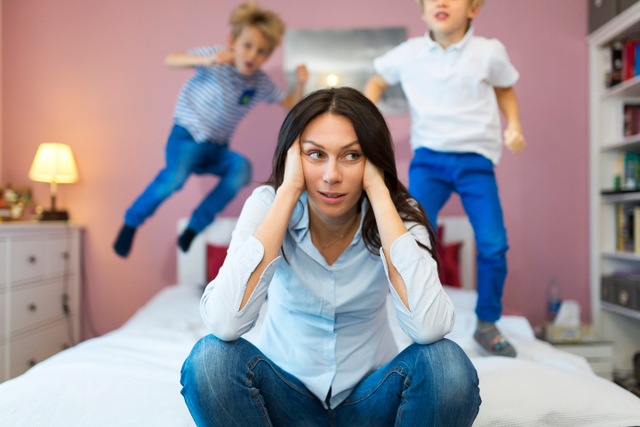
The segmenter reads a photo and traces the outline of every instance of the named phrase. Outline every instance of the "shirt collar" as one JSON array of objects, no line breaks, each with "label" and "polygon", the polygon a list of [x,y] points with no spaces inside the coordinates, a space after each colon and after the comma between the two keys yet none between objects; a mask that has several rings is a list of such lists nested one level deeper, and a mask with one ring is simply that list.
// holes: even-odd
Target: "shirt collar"
[{"label": "shirt collar", "polygon": [[431,38],[430,31],[425,32],[425,41],[428,49],[433,50],[439,48],[442,50],[450,50],[448,49],[457,50],[461,50],[468,42],[471,37],[473,37],[474,27],[470,26],[469,30],[466,33],[462,40],[457,43],[451,45],[446,49],[442,49],[442,46],[436,42]]},{"label": "shirt collar", "polygon": [[[300,198],[296,206],[289,222],[288,227],[293,233],[297,242],[300,243],[308,232],[309,226],[309,212],[307,195],[306,191]],[[370,206],[368,199],[364,196],[361,205],[361,217],[359,226],[352,243],[359,241],[361,234],[364,217]]]}]

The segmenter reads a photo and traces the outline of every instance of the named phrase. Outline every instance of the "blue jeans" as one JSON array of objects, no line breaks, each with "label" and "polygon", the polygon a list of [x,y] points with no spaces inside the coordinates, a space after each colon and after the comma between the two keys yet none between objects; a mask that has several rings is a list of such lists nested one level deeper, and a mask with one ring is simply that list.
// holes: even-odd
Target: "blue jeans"
[{"label": "blue jeans", "polygon": [[251,166],[248,160],[239,154],[228,150],[227,145],[207,142],[203,143],[197,143],[186,129],[178,125],[174,125],[168,140],[166,151],[166,166],[126,212],[124,222],[131,227],[137,227],[143,223],[145,219],[152,215],[160,204],[173,193],[182,188],[190,174],[213,174],[219,176],[220,180],[216,187],[210,192],[193,213],[188,227],[199,233],[212,222],[216,214],[222,210],[233,198],[241,188],[247,185],[251,179]]},{"label": "blue jeans", "polygon": [[438,152],[424,148],[418,148],[415,152],[409,171],[409,192],[424,208],[430,221],[435,225],[438,213],[453,191],[458,193],[474,231],[477,249],[477,285],[478,297],[476,315],[484,321],[493,322],[499,320],[502,309],[501,299],[507,272],[506,252],[508,248],[507,238],[493,165],[489,159],[474,153],[458,153]]},{"label": "blue jeans", "polygon": [[336,426],[355,427],[398,426],[471,426],[479,411],[480,399],[477,373],[470,360],[458,345],[445,339],[430,345],[411,345],[392,360],[361,381],[346,400],[333,410],[326,410],[319,399],[314,395],[296,378],[272,362],[256,346],[241,338],[232,342],[222,341],[209,334],[198,342],[183,365],[181,375],[182,393],[197,426],[281,426],[286,427],[307,426],[311,427]]}]

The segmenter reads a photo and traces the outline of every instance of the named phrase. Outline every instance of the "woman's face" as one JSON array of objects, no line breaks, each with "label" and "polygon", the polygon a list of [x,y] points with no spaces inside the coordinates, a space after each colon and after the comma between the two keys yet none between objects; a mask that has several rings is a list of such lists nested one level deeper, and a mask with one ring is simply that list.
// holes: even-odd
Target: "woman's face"
[{"label": "woman's face", "polygon": [[363,178],[365,163],[365,158],[351,122],[343,116],[326,113],[316,118],[307,125],[300,137],[302,161],[302,167],[307,189],[309,208],[318,214],[320,218],[332,223],[345,222],[357,214],[358,209],[357,205],[363,192]]}]

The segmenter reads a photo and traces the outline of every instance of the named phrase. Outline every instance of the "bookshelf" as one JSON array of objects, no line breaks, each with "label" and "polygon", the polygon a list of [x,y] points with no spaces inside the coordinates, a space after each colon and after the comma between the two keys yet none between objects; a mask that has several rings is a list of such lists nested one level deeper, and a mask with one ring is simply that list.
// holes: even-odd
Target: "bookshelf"
[{"label": "bookshelf", "polygon": [[597,330],[599,339],[614,342],[614,368],[631,370],[633,353],[640,350],[640,313],[601,300],[601,276],[616,272],[640,272],[640,254],[616,251],[616,204],[624,202],[640,202],[640,191],[613,192],[613,178],[622,152],[640,152],[640,135],[625,137],[623,131],[624,103],[640,103],[640,76],[625,81],[610,88],[605,88],[605,78],[608,46],[613,42],[640,36],[640,2],[630,7],[589,35],[587,39],[589,52],[589,93],[590,155],[590,285],[592,321]]},{"label": "bookshelf", "polygon": [[640,134],[629,137],[623,138],[602,144],[600,148],[601,152],[606,152],[611,150],[620,151],[625,151],[623,150],[632,151],[640,151]]},{"label": "bookshelf", "polygon": [[601,98],[606,99],[610,98],[627,97],[636,97],[640,96],[640,75],[634,78],[623,82],[611,88],[606,89],[601,92]]}]

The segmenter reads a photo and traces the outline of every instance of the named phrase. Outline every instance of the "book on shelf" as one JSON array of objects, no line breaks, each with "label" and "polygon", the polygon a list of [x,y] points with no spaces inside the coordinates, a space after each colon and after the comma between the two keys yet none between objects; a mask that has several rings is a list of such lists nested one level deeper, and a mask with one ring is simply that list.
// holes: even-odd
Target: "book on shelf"
[{"label": "book on shelf", "polygon": [[622,42],[614,42],[609,48],[607,54],[607,58],[611,61],[610,65],[607,65],[607,79],[606,86],[611,87],[616,85],[622,82],[622,52],[623,46]]},{"label": "book on shelf", "polygon": [[612,191],[602,191],[603,195],[637,191],[640,190],[640,153],[630,152],[621,152],[613,169],[613,176]]},{"label": "book on shelf", "polygon": [[636,135],[640,133],[640,105],[627,104],[625,103],[623,107],[624,111],[623,116],[623,133],[624,137],[630,137]]},{"label": "book on shelf", "polygon": [[640,202],[629,202],[625,203],[617,203],[616,208],[616,251],[621,252],[626,252],[640,254]]},{"label": "book on shelf", "polygon": [[628,39],[630,40],[617,41],[609,45],[605,53],[605,60],[609,62],[606,66],[606,87],[611,87],[640,75],[640,39]]},{"label": "book on shelf", "polygon": [[623,81],[631,79],[636,75],[635,69],[636,47],[639,42],[636,38],[633,40],[628,40],[623,43],[622,68],[623,66],[622,75]]},{"label": "book on shelf", "polygon": [[633,190],[638,189],[638,169],[639,157],[637,153],[630,153],[626,152],[628,153],[624,153],[624,182],[624,189],[629,190]]}]

